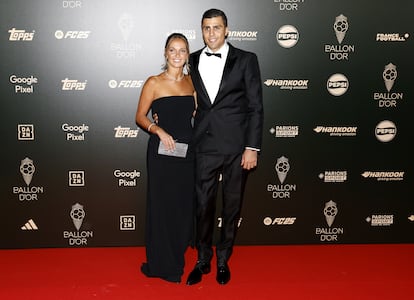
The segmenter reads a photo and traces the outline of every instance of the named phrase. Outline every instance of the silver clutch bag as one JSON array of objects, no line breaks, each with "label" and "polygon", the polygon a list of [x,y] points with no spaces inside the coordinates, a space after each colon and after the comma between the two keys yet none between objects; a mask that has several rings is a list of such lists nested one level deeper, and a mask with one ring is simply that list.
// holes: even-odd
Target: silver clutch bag
[{"label": "silver clutch bag", "polygon": [[158,149],[158,154],[163,155],[178,157],[185,158],[187,153],[188,145],[189,144],[184,143],[180,143],[176,142],[175,144],[176,148],[173,150],[167,150],[162,142],[160,141]]}]

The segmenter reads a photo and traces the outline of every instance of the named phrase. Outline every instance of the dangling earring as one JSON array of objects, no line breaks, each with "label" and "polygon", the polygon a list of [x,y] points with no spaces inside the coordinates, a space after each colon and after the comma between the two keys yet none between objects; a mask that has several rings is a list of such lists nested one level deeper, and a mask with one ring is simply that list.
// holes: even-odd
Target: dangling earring
[{"label": "dangling earring", "polygon": [[184,67],[186,71],[187,74],[191,73],[190,72],[189,60],[187,59],[184,65]]},{"label": "dangling earring", "polygon": [[162,67],[165,71],[168,67],[168,60],[166,56],[165,57],[165,62]]}]

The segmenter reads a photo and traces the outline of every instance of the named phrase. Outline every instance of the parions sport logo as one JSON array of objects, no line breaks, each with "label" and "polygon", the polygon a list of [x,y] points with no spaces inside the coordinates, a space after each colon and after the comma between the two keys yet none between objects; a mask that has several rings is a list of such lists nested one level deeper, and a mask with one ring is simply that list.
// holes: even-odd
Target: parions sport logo
[{"label": "parions sport logo", "polygon": [[298,136],[299,134],[299,126],[297,125],[275,125],[274,127],[270,128],[269,132],[277,138],[294,138]]}]

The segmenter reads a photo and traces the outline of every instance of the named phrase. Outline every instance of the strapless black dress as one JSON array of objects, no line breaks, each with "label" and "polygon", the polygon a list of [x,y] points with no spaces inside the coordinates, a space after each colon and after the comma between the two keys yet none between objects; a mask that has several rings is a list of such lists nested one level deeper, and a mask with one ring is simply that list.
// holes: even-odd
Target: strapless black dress
[{"label": "strapless black dress", "polygon": [[157,99],[153,102],[151,107],[152,113],[157,113],[159,120],[158,124],[179,142],[190,144],[185,158],[168,156],[158,154],[158,148],[160,141],[157,135],[153,134],[149,137],[147,153],[147,174],[148,182],[146,212],[146,223],[145,236],[147,261],[141,267],[142,272],[149,277],[157,277],[174,282],[180,282],[184,267],[184,254],[192,239],[193,229],[195,197],[194,188],[195,179],[194,168],[194,153],[190,143],[192,135],[192,116],[195,109],[195,104],[193,96],[170,96]]}]

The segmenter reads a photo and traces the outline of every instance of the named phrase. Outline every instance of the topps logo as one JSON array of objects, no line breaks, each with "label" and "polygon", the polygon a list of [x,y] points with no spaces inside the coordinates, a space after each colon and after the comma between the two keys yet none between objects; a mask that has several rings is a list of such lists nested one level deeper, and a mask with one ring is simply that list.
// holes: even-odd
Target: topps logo
[{"label": "topps logo", "polygon": [[32,32],[27,32],[24,30],[18,30],[15,28],[13,28],[8,31],[10,33],[9,40],[12,41],[32,41],[34,37],[34,31]]},{"label": "topps logo", "polygon": [[62,90],[85,90],[87,82],[88,81],[82,82],[77,81],[79,80],[71,80],[67,78],[65,78],[65,79],[61,81],[63,85],[62,86]]}]

